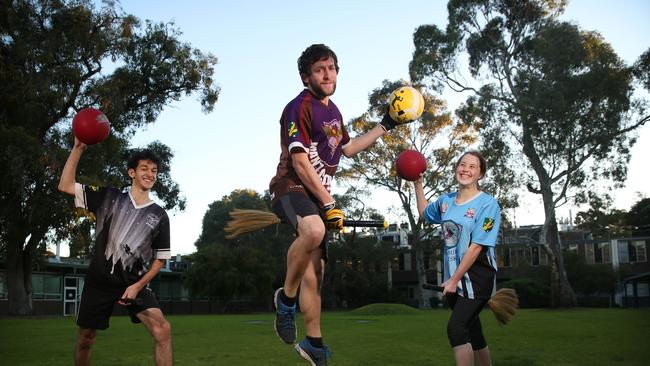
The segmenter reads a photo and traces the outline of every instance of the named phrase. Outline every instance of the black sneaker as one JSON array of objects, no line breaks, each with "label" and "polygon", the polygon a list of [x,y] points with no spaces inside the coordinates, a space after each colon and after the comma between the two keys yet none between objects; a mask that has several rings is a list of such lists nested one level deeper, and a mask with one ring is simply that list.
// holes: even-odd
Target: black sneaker
[{"label": "black sneaker", "polygon": [[319,348],[312,346],[310,342],[305,338],[299,343],[295,345],[295,349],[300,356],[304,359],[308,361],[313,366],[326,366],[328,363],[328,361],[331,357],[331,353],[328,348],[328,347],[324,345],[323,348]]},{"label": "black sneaker", "polygon": [[295,304],[291,307],[284,304],[280,299],[280,292],[284,288],[280,288],[275,292],[274,299],[274,304],[276,309],[275,324],[274,326],[276,334],[287,344],[292,344],[296,341],[297,335],[297,331],[295,323],[296,308]]}]

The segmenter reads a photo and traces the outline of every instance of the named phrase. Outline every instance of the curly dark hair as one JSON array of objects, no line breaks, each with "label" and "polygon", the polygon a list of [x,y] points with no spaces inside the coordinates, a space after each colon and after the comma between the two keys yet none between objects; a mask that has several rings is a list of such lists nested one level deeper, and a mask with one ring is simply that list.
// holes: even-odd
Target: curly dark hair
[{"label": "curly dark hair", "polygon": [[303,51],[303,52],[297,61],[300,75],[310,75],[311,71],[310,68],[315,62],[326,59],[330,57],[333,58],[337,73],[338,73],[339,69],[338,60],[336,54],[327,46],[323,44],[313,44]]},{"label": "curly dark hair", "polygon": [[137,169],[138,163],[142,160],[148,160],[154,162],[160,168],[160,159],[158,155],[149,149],[139,149],[133,151],[127,160],[127,169]]}]

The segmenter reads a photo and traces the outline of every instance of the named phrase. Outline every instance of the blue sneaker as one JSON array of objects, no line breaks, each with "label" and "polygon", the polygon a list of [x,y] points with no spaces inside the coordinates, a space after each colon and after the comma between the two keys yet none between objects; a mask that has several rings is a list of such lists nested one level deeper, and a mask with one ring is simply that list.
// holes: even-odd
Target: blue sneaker
[{"label": "blue sneaker", "polygon": [[305,338],[299,343],[295,345],[295,349],[300,356],[304,359],[308,361],[313,366],[327,366],[328,361],[331,357],[331,353],[326,345],[323,346],[323,348],[318,348],[311,345],[309,341]]},{"label": "blue sneaker", "polygon": [[297,331],[295,323],[296,306],[295,304],[291,307],[284,304],[280,299],[280,293],[284,288],[278,288],[274,295],[274,303],[276,310],[275,324],[274,326],[276,334],[287,344],[292,344],[296,341],[297,335]]}]

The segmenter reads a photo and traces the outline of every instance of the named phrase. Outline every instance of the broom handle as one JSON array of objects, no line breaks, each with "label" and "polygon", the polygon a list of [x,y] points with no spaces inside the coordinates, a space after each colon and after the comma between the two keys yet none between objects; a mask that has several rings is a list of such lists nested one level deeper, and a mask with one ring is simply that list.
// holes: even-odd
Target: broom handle
[{"label": "broom handle", "polygon": [[436,285],[428,283],[426,283],[421,286],[424,288],[424,289],[437,291],[441,292],[445,289],[443,287]]},{"label": "broom handle", "polygon": [[384,220],[344,220],[343,225],[343,226],[350,227],[373,227],[386,228],[388,225],[386,221]]}]

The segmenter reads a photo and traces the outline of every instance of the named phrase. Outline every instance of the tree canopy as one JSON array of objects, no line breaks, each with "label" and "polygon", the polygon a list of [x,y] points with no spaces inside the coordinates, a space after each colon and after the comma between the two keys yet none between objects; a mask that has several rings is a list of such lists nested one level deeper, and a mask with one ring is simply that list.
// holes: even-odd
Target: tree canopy
[{"label": "tree canopy", "polygon": [[628,211],[621,209],[616,209],[612,207],[612,198],[608,195],[600,196],[596,196],[592,194],[589,201],[589,209],[579,212],[576,216],[576,225],[582,229],[590,231],[595,239],[606,239],[614,237],[646,236],[650,235],[650,198],[640,198]]},{"label": "tree canopy", "polygon": [[[48,238],[61,241],[79,233],[73,224],[78,219],[72,212],[70,199],[57,191],[59,175],[73,141],[69,125],[75,112],[86,107],[100,108],[111,122],[111,136],[99,146],[91,146],[83,156],[77,175],[78,181],[91,184],[107,184],[120,187],[126,184],[124,158],[131,148],[129,140],[138,128],[154,122],[164,107],[186,95],[199,93],[202,110],[211,111],[219,96],[219,88],[213,81],[213,68],[217,61],[214,56],[204,53],[179,40],[181,33],[170,24],[157,24],[122,13],[117,2],[105,1],[98,10],[92,1],[0,1],[0,159],[0,170],[4,174],[0,186],[0,248],[6,256],[10,314],[31,314],[31,270],[36,258],[37,248],[46,244]],[[171,150],[161,142],[155,142],[150,145],[163,159],[155,192],[165,208],[184,208],[184,199],[179,196],[180,189],[170,176]]]}]

